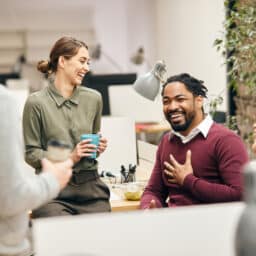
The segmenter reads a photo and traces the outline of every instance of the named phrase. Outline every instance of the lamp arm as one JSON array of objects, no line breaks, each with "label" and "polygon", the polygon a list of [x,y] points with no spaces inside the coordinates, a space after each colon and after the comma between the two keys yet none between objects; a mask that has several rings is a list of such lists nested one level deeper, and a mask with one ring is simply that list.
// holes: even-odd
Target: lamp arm
[{"label": "lamp arm", "polygon": [[165,83],[165,79],[164,81],[163,76],[165,74],[167,70],[166,67],[166,63],[165,65],[164,61],[158,61],[155,66],[153,70],[153,74],[159,79],[161,83]]}]

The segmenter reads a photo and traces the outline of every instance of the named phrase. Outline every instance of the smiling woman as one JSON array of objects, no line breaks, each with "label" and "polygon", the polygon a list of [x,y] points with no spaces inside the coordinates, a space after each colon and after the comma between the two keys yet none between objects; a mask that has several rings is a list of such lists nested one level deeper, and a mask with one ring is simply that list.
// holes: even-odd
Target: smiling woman
[{"label": "smiling woman", "polygon": [[33,217],[41,217],[76,214],[94,212],[110,211],[109,198],[109,191],[107,187],[99,178],[97,170],[97,160],[90,158],[91,154],[97,152],[97,155],[104,152],[107,146],[107,140],[101,136],[98,147],[92,144],[89,139],[80,141],[81,134],[95,134],[100,131],[100,127],[102,107],[102,100],[100,94],[94,90],[80,86],[84,76],[89,70],[89,55],[87,45],[83,42],[70,37],[63,37],[56,42],[51,51],[48,61],[40,61],[38,64],[38,70],[44,73],[49,78],[50,82],[49,86],[44,89],[29,96],[24,108],[23,121],[23,126],[26,151],[26,161],[36,169],[39,174],[41,171],[41,167],[40,160],[47,155],[47,145],[50,140],[57,140],[63,142],[71,146],[72,151],[70,156],[75,163],[72,178],[70,184],[61,192],[57,198],[50,203],[33,212]]},{"label": "smiling woman", "polygon": [[89,70],[89,59],[88,46],[84,42],[76,40],[75,38],[67,37],[63,37],[57,41],[53,47],[50,54],[50,60],[48,61],[43,60],[38,62],[38,70],[46,74],[47,77],[53,73],[56,74],[55,85],[59,87],[60,90],[63,87],[60,82],[56,81],[60,77],[65,79],[69,84],[75,86],[81,84],[82,80],[84,76]]}]

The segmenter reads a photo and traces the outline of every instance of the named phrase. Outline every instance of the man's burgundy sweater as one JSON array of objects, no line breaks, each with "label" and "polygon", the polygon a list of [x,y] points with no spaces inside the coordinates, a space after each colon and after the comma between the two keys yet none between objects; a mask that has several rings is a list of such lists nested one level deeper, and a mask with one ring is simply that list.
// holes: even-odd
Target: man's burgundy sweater
[{"label": "man's burgundy sweater", "polygon": [[[242,173],[243,165],[248,161],[248,157],[246,149],[240,137],[220,124],[213,123],[206,138],[200,133],[188,143],[184,144],[181,142],[180,138],[172,134],[166,134],[161,141],[157,152],[155,165],[150,179],[141,199],[141,208],[147,208],[149,203],[153,198],[156,202],[158,208],[166,206],[166,199],[168,202],[168,207],[197,204],[236,201],[241,200],[243,191],[242,178]],[[193,174],[187,175],[182,186],[169,183],[166,176],[163,171],[165,168],[163,163],[170,160],[171,153],[179,163],[184,164],[186,157],[186,152],[190,149],[192,153],[191,160],[193,170]]]}]

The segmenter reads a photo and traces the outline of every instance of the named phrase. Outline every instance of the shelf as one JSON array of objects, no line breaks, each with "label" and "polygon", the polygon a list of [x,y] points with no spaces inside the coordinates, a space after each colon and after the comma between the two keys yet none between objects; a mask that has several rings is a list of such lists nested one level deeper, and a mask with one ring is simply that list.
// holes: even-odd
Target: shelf
[{"label": "shelf", "polygon": [[63,36],[72,36],[82,40],[86,40],[86,43],[89,45],[95,44],[95,33],[93,29],[79,30],[66,29],[58,30],[7,30],[0,30],[0,65],[12,68],[15,63],[21,54],[25,54],[28,62],[36,62],[42,59],[47,59],[49,55],[50,50],[52,46],[56,40]]}]

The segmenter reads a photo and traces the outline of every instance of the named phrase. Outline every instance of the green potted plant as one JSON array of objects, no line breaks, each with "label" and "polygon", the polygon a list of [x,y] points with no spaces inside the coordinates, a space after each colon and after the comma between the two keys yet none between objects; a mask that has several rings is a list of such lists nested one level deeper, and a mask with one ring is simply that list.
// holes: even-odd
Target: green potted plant
[{"label": "green potted plant", "polygon": [[224,28],[223,37],[215,40],[215,45],[220,52],[226,57],[226,61],[228,73],[228,85],[231,90],[235,90],[237,96],[235,98],[237,127],[238,125],[239,132],[250,150],[253,137],[252,139],[252,126],[256,121],[256,0],[225,0],[225,5],[227,9],[227,15],[224,24]]}]

